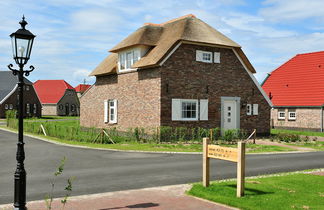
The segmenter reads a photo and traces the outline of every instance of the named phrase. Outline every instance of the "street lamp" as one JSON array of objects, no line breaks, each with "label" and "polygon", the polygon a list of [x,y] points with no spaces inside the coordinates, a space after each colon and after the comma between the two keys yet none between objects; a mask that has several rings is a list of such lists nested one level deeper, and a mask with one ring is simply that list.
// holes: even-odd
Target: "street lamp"
[{"label": "street lamp", "polygon": [[24,65],[28,62],[31,53],[33,42],[35,36],[30,31],[25,29],[26,23],[24,15],[22,19],[19,23],[22,27],[10,35],[12,41],[12,45],[13,57],[16,63],[19,67],[19,70],[13,69],[13,65],[9,63],[8,67],[13,73],[13,75],[18,75],[18,116],[19,120],[18,133],[18,138],[16,158],[17,162],[17,167],[14,176],[14,209],[21,210],[26,210],[26,172],[24,166],[25,154],[24,150],[23,133],[23,97],[24,75],[28,76],[34,69],[33,65],[28,68],[31,70],[23,70]]}]

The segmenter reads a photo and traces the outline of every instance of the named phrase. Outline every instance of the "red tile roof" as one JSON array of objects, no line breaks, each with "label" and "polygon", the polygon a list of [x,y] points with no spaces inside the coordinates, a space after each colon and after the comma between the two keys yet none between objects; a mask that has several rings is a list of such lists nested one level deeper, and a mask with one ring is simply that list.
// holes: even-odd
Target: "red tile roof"
[{"label": "red tile roof", "polygon": [[38,80],[34,83],[34,87],[42,104],[48,103],[52,103],[56,104],[62,97],[67,89],[75,89],[65,81],[63,80]]},{"label": "red tile roof", "polygon": [[80,84],[74,88],[76,91],[77,92],[84,93],[87,89],[91,87],[91,85],[81,84]]},{"label": "red tile roof", "polygon": [[271,93],[273,105],[276,106],[322,106],[324,103],[324,51],[309,53],[299,54],[294,57],[279,67],[271,73],[262,86],[265,91],[268,95]]}]

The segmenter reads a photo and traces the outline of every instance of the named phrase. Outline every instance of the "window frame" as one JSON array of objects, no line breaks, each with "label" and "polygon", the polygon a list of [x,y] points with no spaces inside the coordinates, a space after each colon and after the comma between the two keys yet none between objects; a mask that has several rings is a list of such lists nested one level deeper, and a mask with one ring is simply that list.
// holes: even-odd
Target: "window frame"
[{"label": "window frame", "polygon": [[[111,124],[116,124],[117,122],[117,100],[115,99],[109,99],[108,102],[108,123]],[[114,110],[113,113],[113,120],[112,117],[112,110]],[[111,106],[111,103],[113,103],[113,106]]]},{"label": "window frame", "polygon": [[[296,120],[296,111],[289,111],[288,114],[288,120]],[[290,114],[295,114],[295,117],[291,117]]]},{"label": "window frame", "polygon": [[28,103],[26,103],[26,114],[30,114],[30,104]]},{"label": "window frame", "polygon": [[37,114],[37,104],[33,104],[33,114]]},{"label": "window frame", "polygon": [[246,107],[246,114],[248,115],[252,115],[252,104],[247,104]]},{"label": "window frame", "polygon": [[[199,119],[198,120],[199,112],[199,100],[197,99],[181,99],[180,102],[180,120],[183,121],[198,121]],[[195,103],[196,107],[195,111],[196,113],[195,117],[193,118],[189,118],[183,117],[183,103]]]},{"label": "window frame", "polygon": [[[141,56],[141,52],[139,48],[135,48],[133,49],[121,52],[118,55],[118,71],[121,72],[125,72],[129,71],[136,70],[136,68],[131,68],[131,66],[139,60],[140,60]],[[131,52],[131,58],[132,59],[128,60],[128,56]],[[128,62],[130,62],[129,65],[128,67]],[[121,67],[123,66],[124,68]],[[136,56],[138,57],[135,57]]]},{"label": "window frame", "polygon": [[13,104],[9,104],[9,110],[13,110]]},{"label": "window frame", "polygon": [[[286,112],[284,111],[278,111],[278,120],[285,120],[286,118]],[[282,112],[284,115],[282,118],[280,115]]]},{"label": "window frame", "polygon": [[9,109],[9,105],[7,104],[5,104],[5,110],[8,110]]}]

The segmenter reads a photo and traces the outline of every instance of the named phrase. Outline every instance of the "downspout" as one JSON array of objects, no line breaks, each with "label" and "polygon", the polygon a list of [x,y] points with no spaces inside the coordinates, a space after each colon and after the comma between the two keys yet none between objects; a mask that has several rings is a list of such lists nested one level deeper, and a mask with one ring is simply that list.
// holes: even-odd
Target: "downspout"
[{"label": "downspout", "polygon": [[322,105],[321,108],[321,114],[320,116],[321,122],[320,121],[321,126],[320,124],[321,130],[319,131],[323,132],[323,107],[324,105]]}]

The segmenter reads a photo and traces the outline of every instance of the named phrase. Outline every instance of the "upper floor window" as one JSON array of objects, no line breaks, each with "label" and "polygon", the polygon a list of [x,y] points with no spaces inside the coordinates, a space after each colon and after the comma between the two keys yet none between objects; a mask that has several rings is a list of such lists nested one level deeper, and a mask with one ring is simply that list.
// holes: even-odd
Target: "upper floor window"
[{"label": "upper floor window", "polygon": [[212,52],[197,50],[196,51],[196,61],[207,62],[207,63],[211,63],[213,62],[212,59]]},{"label": "upper floor window", "polygon": [[119,53],[119,60],[118,64],[119,68],[119,71],[122,71],[131,70],[131,66],[140,59],[140,50],[138,49],[134,49],[132,50],[131,50]]}]

